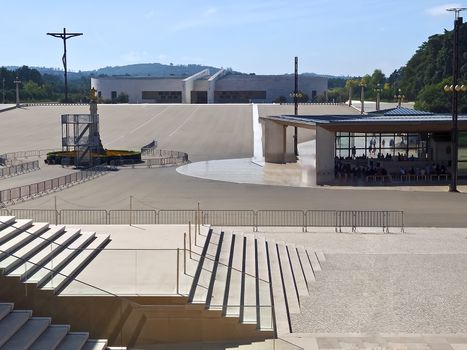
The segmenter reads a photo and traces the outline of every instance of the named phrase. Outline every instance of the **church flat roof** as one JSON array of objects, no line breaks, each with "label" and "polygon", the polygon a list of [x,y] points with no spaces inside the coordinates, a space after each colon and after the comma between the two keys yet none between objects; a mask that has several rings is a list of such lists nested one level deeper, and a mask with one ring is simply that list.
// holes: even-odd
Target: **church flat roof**
[{"label": "church flat roof", "polygon": [[[292,115],[270,116],[264,118],[273,120],[287,124],[291,124],[308,126],[320,124],[327,125],[338,125],[349,124],[356,125],[393,124],[444,123],[450,123],[452,120],[452,114],[438,114],[401,107],[398,107],[385,110],[372,112],[364,115]],[[467,122],[467,115],[459,115],[457,119],[461,122]]]}]

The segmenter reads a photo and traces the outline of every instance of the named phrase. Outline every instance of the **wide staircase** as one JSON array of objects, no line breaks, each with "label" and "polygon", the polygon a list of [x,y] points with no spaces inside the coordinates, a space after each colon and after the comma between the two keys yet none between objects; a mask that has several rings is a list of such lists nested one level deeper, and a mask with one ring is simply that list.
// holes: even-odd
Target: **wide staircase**
[{"label": "wide staircase", "polygon": [[[23,219],[17,219],[13,216],[2,216],[0,220],[0,269],[4,276],[18,278],[22,282],[35,284],[37,288],[59,294],[73,279],[99,252],[110,240],[109,235],[97,235],[93,232],[83,232],[79,229],[69,229],[64,226],[51,226],[47,223],[36,223],[31,220]],[[0,303],[0,348],[13,350],[22,349],[36,349],[91,350],[110,349],[107,345],[107,340],[91,340],[87,332],[70,332],[70,325],[57,325],[51,324],[51,318],[45,317],[32,317],[32,310],[13,310],[13,304],[5,303]]]},{"label": "wide staircase", "polygon": [[321,265],[325,260],[324,253],[307,250],[303,247],[270,240],[250,234],[229,233],[224,231],[216,232],[211,228],[206,235],[202,251],[192,258],[199,260],[198,266],[194,274],[193,282],[188,299],[191,304],[203,304],[207,309],[220,311],[226,317],[234,317],[239,318],[241,323],[255,325],[257,329],[267,331],[274,331],[278,337],[292,333],[291,315],[300,313],[300,302],[301,298],[309,295],[309,287],[315,280],[317,271],[321,271]]},{"label": "wide staircase", "polygon": [[18,277],[23,283],[33,283],[39,288],[45,290],[51,290],[58,295],[73,279],[110,241],[110,236],[105,234],[97,234],[93,232],[83,232],[79,229],[69,229],[64,226],[51,226],[47,223],[36,223],[28,219],[17,219],[13,216],[0,217],[0,269],[5,276]]},{"label": "wide staircase", "polygon": [[32,317],[32,310],[14,310],[13,303],[0,303],[0,349],[5,350],[51,350],[55,349],[60,350],[93,350],[118,349],[107,346],[107,340],[97,340],[89,339],[89,334],[85,332],[71,332],[69,325],[52,324],[50,317]]}]

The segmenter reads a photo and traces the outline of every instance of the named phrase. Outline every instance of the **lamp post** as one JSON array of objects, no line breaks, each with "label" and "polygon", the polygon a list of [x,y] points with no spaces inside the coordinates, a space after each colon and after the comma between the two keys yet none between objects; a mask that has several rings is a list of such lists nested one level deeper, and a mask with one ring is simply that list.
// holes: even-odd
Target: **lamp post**
[{"label": "lamp post", "polygon": [[[296,55],[295,59],[294,68],[294,91],[293,95],[294,99],[294,115],[297,116],[298,114],[298,62],[298,58]],[[296,125],[294,128],[294,153],[297,158],[298,155],[298,129]]]},{"label": "lamp post", "polygon": [[361,94],[360,98],[361,104],[361,111],[360,111],[362,115],[364,112],[364,88],[366,87],[366,83],[365,85],[364,81],[361,81],[359,85],[361,89]]},{"label": "lamp post", "polygon": [[22,82],[21,81],[17,76],[14,82],[14,83],[16,86],[16,107],[19,107],[20,103],[19,92],[19,86]]},{"label": "lamp post", "polygon": [[450,8],[446,10],[455,13],[454,29],[453,56],[453,76],[452,85],[446,88],[445,91],[452,92],[452,119],[451,142],[451,182],[449,188],[449,192],[458,192],[457,188],[458,158],[458,93],[466,88],[462,85],[458,85],[459,69],[459,34],[460,28],[463,22],[463,18],[459,16],[459,12],[466,10],[467,8]]},{"label": "lamp post", "polygon": [[379,82],[374,89],[374,90],[376,93],[376,110],[379,111],[380,109],[380,94],[383,90],[380,85]]},{"label": "lamp post", "polygon": [[68,94],[67,73],[67,59],[66,40],[67,40],[73,37],[83,35],[83,33],[68,33],[66,32],[66,28],[63,28],[63,33],[48,33],[46,34],[57,38],[61,38],[63,41],[64,49],[64,53],[62,59],[63,64],[64,68],[65,90],[65,102],[68,102]]},{"label": "lamp post", "polygon": [[2,78],[2,93],[3,97],[2,99],[2,103],[5,104],[5,78]]},{"label": "lamp post", "polygon": [[394,95],[394,99],[396,99],[398,103],[397,107],[401,107],[401,105],[405,97],[402,93],[402,89],[401,91],[400,87],[397,91],[396,95]]}]

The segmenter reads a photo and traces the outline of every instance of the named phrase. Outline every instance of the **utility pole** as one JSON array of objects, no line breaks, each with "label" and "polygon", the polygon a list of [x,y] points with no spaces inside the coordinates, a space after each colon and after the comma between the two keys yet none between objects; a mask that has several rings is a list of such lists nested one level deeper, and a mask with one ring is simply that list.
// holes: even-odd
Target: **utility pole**
[{"label": "utility pole", "polygon": [[466,10],[467,8],[450,8],[446,10],[455,13],[454,30],[453,57],[453,61],[452,100],[452,119],[451,142],[451,182],[449,188],[449,192],[458,192],[457,187],[458,165],[458,94],[461,89],[458,89],[459,69],[459,34],[460,28],[463,22],[463,18],[459,16],[460,12]]},{"label": "utility pole", "polygon": [[66,28],[63,28],[63,33],[48,33],[46,34],[57,38],[61,38],[63,41],[64,49],[64,53],[62,59],[63,64],[64,68],[65,90],[65,102],[68,102],[68,93],[67,72],[67,59],[66,40],[78,36],[83,35],[83,33],[68,33],[66,32]]},{"label": "utility pole", "polygon": [[22,82],[21,81],[17,76],[14,82],[14,83],[16,86],[16,107],[19,107],[20,105],[19,90],[19,86]]},{"label": "utility pole", "polygon": [[[294,80],[294,115],[297,116],[298,114],[298,93],[299,95],[298,88],[298,57],[295,57],[295,61]],[[297,158],[298,155],[298,128],[296,125],[294,128],[294,153]]]}]

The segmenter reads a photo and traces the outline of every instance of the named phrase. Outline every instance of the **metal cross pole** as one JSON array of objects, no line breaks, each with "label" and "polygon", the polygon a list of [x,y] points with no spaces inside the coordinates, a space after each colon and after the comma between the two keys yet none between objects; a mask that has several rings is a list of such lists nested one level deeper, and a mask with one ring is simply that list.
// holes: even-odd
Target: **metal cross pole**
[{"label": "metal cross pole", "polygon": [[17,76],[14,82],[14,83],[16,86],[16,107],[19,107],[20,103],[19,92],[19,86],[22,82]]},{"label": "metal cross pole", "polygon": [[[298,96],[299,92],[298,91],[298,57],[295,57],[295,61],[294,80],[294,115],[298,116]],[[298,156],[298,128],[296,125],[294,128],[294,152],[295,156]]]},{"label": "metal cross pole", "polygon": [[458,92],[455,88],[458,84],[459,72],[459,34],[460,28],[463,22],[463,18],[459,16],[459,12],[466,10],[467,8],[450,8],[446,10],[455,13],[454,30],[453,57],[453,80],[452,85],[454,88],[452,98],[452,120],[451,143],[451,182],[449,188],[449,192],[458,192],[457,188],[458,164]]},{"label": "metal cross pole", "polygon": [[63,39],[64,49],[64,54],[62,58],[62,60],[64,68],[65,90],[65,102],[68,102],[68,93],[67,72],[67,55],[66,44],[66,40],[77,36],[83,35],[83,33],[68,33],[66,32],[66,28],[63,28],[63,33],[48,33],[46,34],[54,37]]}]

